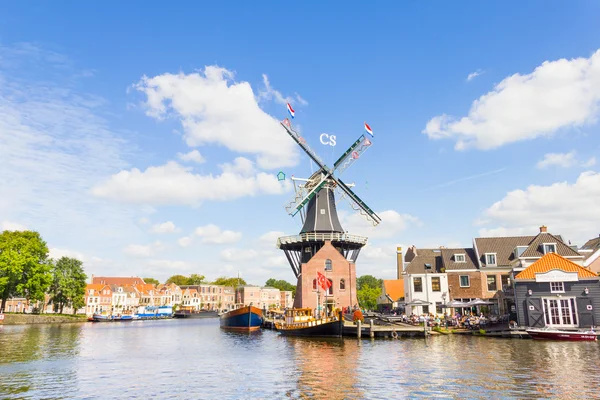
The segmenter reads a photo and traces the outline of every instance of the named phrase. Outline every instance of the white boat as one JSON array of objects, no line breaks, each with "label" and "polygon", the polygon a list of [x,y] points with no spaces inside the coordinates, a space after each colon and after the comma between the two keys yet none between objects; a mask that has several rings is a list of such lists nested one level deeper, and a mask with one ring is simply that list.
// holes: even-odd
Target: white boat
[{"label": "white boat", "polygon": [[594,329],[588,330],[574,330],[572,331],[553,328],[527,328],[526,332],[534,339],[560,340],[565,341],[596,341],[598,334]]}]

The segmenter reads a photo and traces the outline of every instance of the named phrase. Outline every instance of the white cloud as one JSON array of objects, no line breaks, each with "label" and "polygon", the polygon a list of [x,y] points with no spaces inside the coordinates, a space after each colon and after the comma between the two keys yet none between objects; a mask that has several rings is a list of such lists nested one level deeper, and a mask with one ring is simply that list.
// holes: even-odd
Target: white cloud
[{"label": "white cloud", "polygon": [[49,248],[49,257],[58,260],[63,257],[68,257],[77,259],[81,261],[86,261],[86,258],[82,253],[78,252],[67,249],[51,248],[53,247]]},{"label": "white cloud", "polygon": [[182,247],[187,247],[193,242],[193,238],[190,236],[186,236],[178,239],[178,244]]},{"label": "white cloud", "polygon": [[185,261],[178,260],[160,259],[152,259],[147,261],[146,260],[146,264],[152,267],[158,267],[158,272],[160,270],[162,274],[164,269],[172,270],[177,273],[182,273],[186,271],[191,271],[192,266],[189,262]]},{"label": "white cloud", "polygon": [[495,86],[494,90],[474,101],[467,116],[457,120],[450,116],[443,114],[432,118],[422,132],[432,139],[449,138],[456,140],[455,148],[459,150],[473,147],[481,149],[492,149],[514,142],[552,135],[559,129],[577,127],[596,122],[598,116],[600,99],[600,49],[588,58],[566,59],[544,62],[531,73],[526,75],[516,74],[506,78]]},{"label": "white cloud", "polygon": [[0,225],[0,231],[6,231],[4,230],[11,231],[23,231],[27,229],[24,225],[15,222],[9,221],[3,221]]},{"label": "white cloud", "polygon": [[172,221],[168,221],[163,223],[153,225],[152,229],[151,227],[151,232],[160,234],[167,233],[174,233],[179,231],[179,230]]},{"label": "white cloud", "polygon": [[592,157],[586,161],[581,163],[581,166],[585,168],[587,168],[591,167],[595,165],[597,160],[596,159],[595,157]]},{"label": "white cloud", "polygon": [[269,169],[296,165],[299,160],[299,153],[295,144],[287,135],[277,120],[264,112],[258,105],[251,86],[248,82],[232,82],[234,73],[218,66],[206,66],[204,71],[188,74],[163,74],[152,78],[144,77],[134,87],[146,95],[147,114],[159,119],[169,116],[179,117],[183,128],[184,138],[187,144],[194,147],[209,144],[223,145],[231,151],[256,155],[259,167]]},{"label": "white cloud", "polygon": [[201,238],[201,243],[212,244],[226,244],[238,242],[242,236],[242,232],[236,232],[229,230],[223,230],[219,227],[213,224],[208,225],[196,228],[194,232],[195,235]]},{"label": "white cloud", "polygon": [[125,247],[123,251],[125,254],[137,257],[150,257],[161,251],[165,248],[163,244],[159,241],[157,241],[147,245],[131,244]]},{"label": "white cloud", "polygon": [[364,216],[358,213],[347,214],[346,212],[339,211],[340,221],[343,228],[350,234],[354,234],[362,236],[366,236],[371,239],[382,238],[389,238],[405,230],[410,226],[420,226],[421,222],[418,218],[408,214],[401,214],[393,210],[388,210],[377,213],[381,219],[381,223],[374,227]]},{"label": "white cloud", "polygon": [[246,262],[249,261],[254,260],[260,255],[256,250],[250,249],[229,248],[221,251],[220,255],[223,260],[231,262],[238,262],[242,261]]},{"label": "white cloud", "polygon": [[283,232],[279,231],[270,231],[260,236],[259,240],[264,246],[269,247],[275,247],[277,243],[277,239],[287,235]]},{"label": "white cloud", "polygon": [[249,175],[251,161],[240,157],[235,160],[233,164],[225,164],[221,166],[223,170],[222,174],[216,176],[195,174],[190,169],[172,161],[162,166],[154,167],[149,167],[143,172],[136,168],[127,171],[123,170],[116,174],[106,181],[93,188],[94,195],[128,203],[138,203],[160,205],[195,205],[204,200],[212,200],[219,201],[235,199],[246,196],[253,196],[261,194],[280,194],[291,190],[291,184],[287,181],[278,181],[276,175],[262,172]]},{"label": "white cloud", "polygon": [[572,239],[580,243],[598,234],[598,223],[600,215],[600,173],[588,171],[581,174],[575,183],[560,182],[547,186],[532,185],[524,190],[515,190],[510,192],[503,198],[484,211],[482,221],[487,225],[495,225],[480,229],[480,235],[526,234],[535,235],[538,231],[539,226],[546,225],[551,233],[562,234],[565,239]]},{"label": "white cloud", "polygon": [[200,164],[205,163],[206,159],[202,156],[198,150],[193,150],[187,153],[178,153],[177,155],[180,160],[188,162],[194,162]]},{"label": "white cloud", "polygon": [[470,81],[483,74],[484,72],[483,70],[479,69],[471,73],[469,73],[466,79],[468,81]]},{"label": "white cloud", "polygon": [[556,166],[566,168],[573,166],[576,162],[575,158],[576,152],[572,151],[568,153],[549,153],[545,154],[543,160],[540,160],[536,165],[537,168],[542,169],[546,168],[550,166]]}]

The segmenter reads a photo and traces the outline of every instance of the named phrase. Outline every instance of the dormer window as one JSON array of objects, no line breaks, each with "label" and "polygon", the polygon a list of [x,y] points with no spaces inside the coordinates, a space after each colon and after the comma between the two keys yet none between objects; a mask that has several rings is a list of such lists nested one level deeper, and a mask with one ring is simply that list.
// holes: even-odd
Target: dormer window
[{"label": "dormer window", "polygon": [[497,253],[485,253],[485,256],[486,266],[493,266],[497,265],[496,254]]},{"label": "dormer window", "polygon": [[556,243],[543,243],[543,253],[545,254],[552,253],[556,253]]},{"label": "dormer window", "polygon": [[454,254],[454,261],[458,263],[464,263],[465,261],[465,255],[463,254]]}]

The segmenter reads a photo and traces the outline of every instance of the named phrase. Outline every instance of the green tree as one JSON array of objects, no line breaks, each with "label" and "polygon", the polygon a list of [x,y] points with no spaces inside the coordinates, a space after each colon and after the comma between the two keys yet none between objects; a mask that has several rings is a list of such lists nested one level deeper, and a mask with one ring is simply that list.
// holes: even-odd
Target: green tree
[{"label": "green tree", "polygon": [[292,296],[294,296],[295,298],[296,286],[284,280],[277,280],[273,278],[271,278],[266,281],[265,286],[268,286],[276,288],[282,291],[292,291]]},{"label": "green tree", "polygon": [[220,277],[215,280],[212,284],[216,285],[231,286],[235,288],[236,287],[240,285],[242,285],[242,286],[247,284],[245,280],[244,279],[235,277],[231,278],[224,277]]},{"label": "green tree", "polygon": [[144,282],[148,284],[159,285],[159,281],[157,279],[153,278],[143,278]]},{"label": "green tree", "polygon": [[189,278],[188,279],[188,285],[197,285],[205,283],[205,277],[202,275],[195,274],[191,274]]},{"label": "green tree", "polygon": [[83,269],[83,262],[74,258],[62,257],[57,261],[52,263],[52,269],[51,273],[53,277],[49,292],[51,301],[55,312],[63,313],[63,308],[66,306],[72,306],[74,315],[77,310],[85,305],[84,299],[87,277]]},{"label": "green tree", "polygon": [[368,286],[372,288],[381,288],[383,281],[380,279],[378,279],[371,275],[364,275],[358,278],[357,279],[357,290],[359,290],[363,287]]},{"label": "green tree", "polygon": [[174,275],[169,278],[168,279],[166,282],[167,285],[171,283],[175,283],[174,284],[179,286],[188,285],[188,278],[182,275],[181,275],[177,274],[179,275]]},{"label": "green tree", "polygon": [[362,288],[357,290],[357,294],[359,305],[364,309],[372,310],[376,309],[377,305],[377,299],[381,293],[381,288],[377,287],[373,288],[367,285]]},{"label": "green tree", "polygon": [[50,272],[51,265],[48,260],[48,249],[38,232],[28,231],[3,231],[0,235],[0,294],[2,301],[0,305],[0,310],[4,309],[8,297],[16,295],[25,297],[31,301],[44,301],[44,296],[52,280]]}]

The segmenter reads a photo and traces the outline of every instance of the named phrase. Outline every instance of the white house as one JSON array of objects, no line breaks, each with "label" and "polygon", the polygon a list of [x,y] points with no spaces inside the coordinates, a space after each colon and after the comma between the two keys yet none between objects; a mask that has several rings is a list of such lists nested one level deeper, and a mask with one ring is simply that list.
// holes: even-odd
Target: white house
[{"label": "white house", "polygon": [[448,283],[446,273],[442,272],[442,258],[440,249],[416,249],[413,245],[406,254],[408,263],[404,271],[404,287],[406,310],[407,315],[416,314],[443,314],[445,310],[441,306],[448,301]]}]

